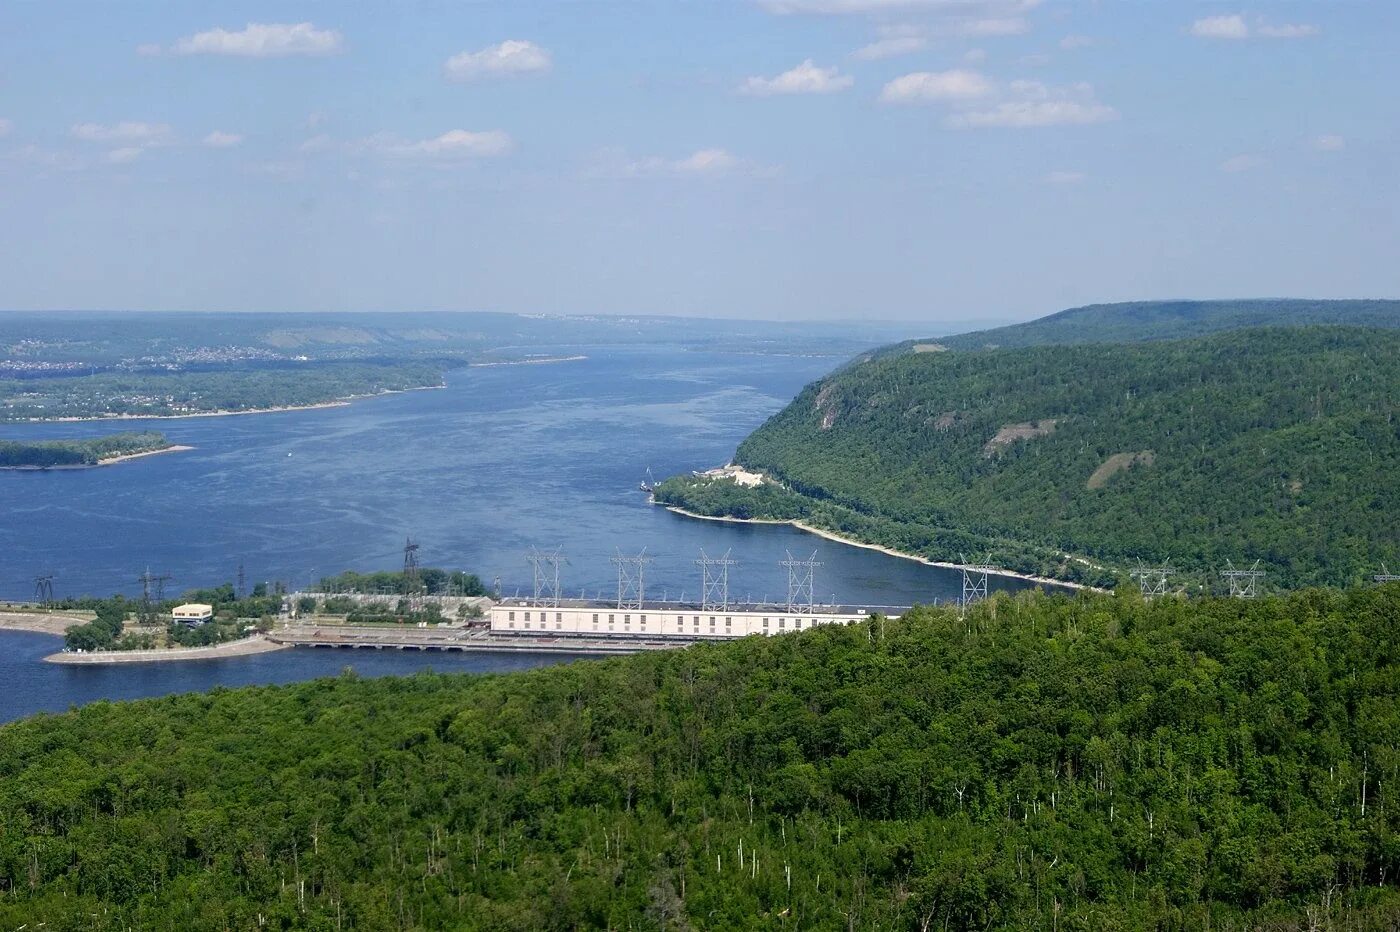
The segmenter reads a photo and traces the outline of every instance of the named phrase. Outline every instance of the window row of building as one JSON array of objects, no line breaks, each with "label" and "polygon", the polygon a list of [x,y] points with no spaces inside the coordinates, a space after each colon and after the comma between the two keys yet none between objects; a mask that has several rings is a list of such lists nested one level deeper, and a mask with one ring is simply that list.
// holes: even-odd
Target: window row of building
[{"label": "window row of building", "polygon": [[731,611],[717,614],[656,611],[621,611],[611,607],[594,606],[574,607],[529,607],[519,603],[494,606],[491,611],[491,630],[501,633],[618,636],[638,635],[695,638],[734,638],[756,633],[770,634],[802,630],[821,624],[856,622],[866,617],[865,610],[844,610],[833,612],[813,612],[801,615],[759,611]]}]

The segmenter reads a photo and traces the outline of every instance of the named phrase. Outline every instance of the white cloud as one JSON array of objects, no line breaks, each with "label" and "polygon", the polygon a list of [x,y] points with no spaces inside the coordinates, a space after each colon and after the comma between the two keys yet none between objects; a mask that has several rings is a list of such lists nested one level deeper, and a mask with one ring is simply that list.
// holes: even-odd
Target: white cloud
[{"label": "white cloud", "polygon": [[150,57],[161,55],[164,50],[158,43],[145,43],[137,46],[136,50],[138,55]]},{"label": "white cloud", "polygon": [[204,146],[212,148],[230,148],[241,144],[244,139],[243,135],[215,130],[209,133],[201,140]]},{"label": "white cloud", "polygon": [[551,68],[552,60],[549,52],[532,42],[524,40],[508,40],[476,51],[465,51],[448,59],[443,69],[451,79],[464,81],[485,77],[514,75],[545,72]]},{"label": "white cloud", "polygon": [[883,60],[920,51],[927,47],[928,42],[925,37],[916,35],[894,36],[877,40],[852,52],[851,57],[858,60],[867,61]]},{"label": "white cloud", "polygon": [[1257,17],[1253,28],[1242,13],[1219,15],[1198,19],[1191,24],[1190,33],[1197,37],[1211,39],[1240,40],[1257,37],[1283,39],[1306,38],[1317,34],[1319,30],[1314,24],[1271,24]]},{"label": "white cloud", "polygon": [[999,100],[990,108],[965,110],[951,116],[948,121],[951,126],[967,128],[1032,128],[1063,125],[1086,125],[1116,120],[1119,115],[1115,109],[1098,101],[1091,85],[1084,83],[1063,87],[1052,87],[1037,81],[1017,80],[999,91]]},{"label": "white cloud", "polygon": [[136,160],[145,150],[142,146],[129,146],[115,149],[108,152],[106,156],[106,161],[113,164],[128,164]]},{"label": "white cloud", "polygon": [[952,26],[952,31],[959,35],[974,37],[986,37],[1020,35],[1028,31],[1029,27],[1027,21],[1020,17],[999,17],[962,20],[956,21]]},{"label": "white cloud", "polygon": [[338,53],[343,50],[343,38],[339,32],[327,29],[319,29],[309,22],[292,24],[277,24],[249,23],[243,30],[233,31],[217,28],[179,39],[172,45],[171,52],[180,55],[193,55],[206,54],[251,57],[320,56]]},{"label": "white cloud", "polygon": [[630,159],[622,150],[611,149],[600,152],[597,164],[587,172],[591,177],[608,178],[714,178],[740,174],[755,176],[766,175],[772,173],[738,157],[723,148],[713,147],[698,150],[681,158],[668,158],[656,156]]},{"label": "white cloud", "polygon": [[978,48],[973,48],[964,53],[962,57],[963,61],[969,63],[980,63],[987,59],[987,53],[984,49]]},{"label": "white cloud", "polygon": [[11,121],[0,117],[0,137],[6,136],[11,130],[13,125]]},{"label": "white cloud", "polygon": [[105,143],[125,143],[129,146],[149,147],[166,144],[173,140],[173,131],[169,125],[134,121],[124,121],[114,124],[80,123],[71,127],[70,134],[76,139],[88,142]]},{"label": "white cloud", "polygon": [[990,110],[970,112],[956,115],[950,121],[953,126],[976,128],[1028,128],[1061,125],[1085,125],[1109,121],[1118,118],[1117,110],[1102,104],[1069,100],[1044,100],[1040,101],[1004,101]]},{"label": "white cloud", "polygon": [[1257,28],[1258,35],[1268,38],[1281,38],[1285,39],[1310,37],[1316,35],[1319,31],[1315,25],[1309,24],[1280,24],[1276,25],[1260,24]]},{"label": "white cloud", "polygon": [[1312,147],[1317,150],[1322,151],[1339,151],[1345,148],[1345,140],[1343,136],[1332,134],[1316,136],[1312,141]]},{"label": "white cloud", "polygon": [[1095,40],[1089,36],[1079,35],[1065,35],[1059,42],[1059,47],[1064,50],[1073,50],[1090,47],[1095,45]]},{"label": "white cloud", "polygon": [[455,129],[432,138],[414,141],[406,141],[390,135],[382,134],[372,137],[361,144],[362,148],[390,156],[404,158],[418,158],[449,161],[501,156],[510,153],[514,147],[513,140],[505,131],[493,130],[477,132]]},{"label": "white cloud", "polygon": [[1228,159],[1220,164],[1220,170],[1229,173],[1236,173],[1248,171],[1261,167],[1264,163],[1262,159],[1256,156],[1245,154],[1241,154]]},{"label": "white cloud", "polygon": [[795,67],[772,78],[757,76],[749,77],[740,88],[743,93],[759,96],[798,94],[824,94],[836,92],[850,87],[855,79],[848,75],[841,75],[836,67],[825,68],[817,67],[810,58]]},{"label": "white cloud", "polygon": [[880,96],[881,101],[888,103],[916,103],[940,101],[972,100],[990,95],[994,89],[992,83],[984,76],[974,71],[955,69],[941,72],[915,72],[892,80],[885,85]]},{"label": "white cloud", "polygon": [[1074,171],[1059,170],[1049,172],[1045,177],[1045,181],[1050,184],[1061,185],[1067,185],[1082,183],[1087,177],[1085,173],[1080,171]]},{"label": "white cloud", "polygon": [[1249,37],[1249,28],[1242,15],[1238,14],[1228,14],[1202,18],[1194,21],[1190,28],[1191,34],[1201,38],[1224,39],[1243,39]]}]

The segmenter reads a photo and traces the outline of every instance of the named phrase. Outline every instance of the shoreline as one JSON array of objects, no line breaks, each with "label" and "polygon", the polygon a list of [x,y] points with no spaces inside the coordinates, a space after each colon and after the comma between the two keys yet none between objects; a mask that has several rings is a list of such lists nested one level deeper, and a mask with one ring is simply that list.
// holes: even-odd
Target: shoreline
[{"label": "shoreline", "polygon": [[[831,541],[854,547],[876,551],[886,555],[945,569],[962,569],[962,564],[934,560],[918,555],[895,550],[885,546],[852,539],[796,519],[748,519],[702,515],[680,507],[656,502],[652,498],[653,504],[659,504],[668,511],[693,519],[730,523],[786,525]],[[1006,569],[988,570],[991,575],[1077,590],[1085,590],[1103,593],[1108,591],[1080,583],[1022,573]]]},{"label": "shoreline", "polygon": [[139,458],[168,453],[182,452],[192,450],[194,446],[175,444],[164,448],[103,458],[98,461],[94,466],[104,466]]},{"label": "shoreline", "polygon": [[351,395],[327,401],[303,405],[277,406],[236,410],[219,410],[178,414],[109,414],[86,416],[67,416],[52,418],[29,418],[5,422],[13,424],[32,423],[74,423],[131,420],[168,420],[265,414],[315,410],[348,406],[356,401],[403,393],[446,388],[445,384],[419,386],[403,389],[393,389],[370,393]]},{"label": "shoreline", "polygon": [[468,363],[465,368],[480,368],[514,366],[547,364],[586,360],[590,357],[581,354],[577,355],[528,359]]},{"label": "shoreline", "polygon": [[288,645],[269,640],[264,635],[254,635],[250,637],[209,646],[120,651],[97,651],[81,653],[61,651],[45,656],[43,662],[67,665],[104,665],[130,663],[175,662],[246,656],[286,649]]},{"label": "shoreline", "polygon": [[0,631],[12,631],[44,634],[58,637],[62,637],[68,627],[87,623],[93,619],[71,615],[55,614],[44,612],[11,611],[0,613]]}]

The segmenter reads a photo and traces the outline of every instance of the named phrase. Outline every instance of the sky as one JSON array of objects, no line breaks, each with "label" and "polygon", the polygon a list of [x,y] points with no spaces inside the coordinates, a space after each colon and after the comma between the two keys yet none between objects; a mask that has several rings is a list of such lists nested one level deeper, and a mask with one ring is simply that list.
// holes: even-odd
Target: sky
[{"label": "sky", "polygon": [[0,5],[0,308],[242,311],[473,310],[924,322],[1023,319],[1086,303],[1159,298],[1400,297],[1400,3],[1035,2],[1031,0],[743,0],[699,2],[219,2],[11,0]]}]

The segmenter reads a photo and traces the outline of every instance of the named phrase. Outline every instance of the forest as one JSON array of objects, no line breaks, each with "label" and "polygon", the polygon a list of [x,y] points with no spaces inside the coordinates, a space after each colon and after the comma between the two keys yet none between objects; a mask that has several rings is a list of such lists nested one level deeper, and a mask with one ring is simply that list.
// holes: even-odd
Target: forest
[{"label": "forest", "polygon": [[1219,586],[1218,569],[1259,560],[1271,585],[1348,584],[1368,579],[1383,563],[1400,564],[1394,515],[1400,512],[1400,423],[1400,331],[1345,327],[1250,328],[1181,341],[898,354],[852,365],[810,386],[740,445],[734,461],[776,481],[752,491],[718,479],[688,478],[663,482],[656,500],[705,514],[802,520],[854,537],[938,560],[983,557],[1011,569],[1108,585],[1139,561],[1176,567],[1179,583],[1195,593]]},{"label": "forest", "polygon": [[477,678],[436,674],[368,681],[349,674],[319,681],[87,706],[0,726],[0,927],[56,930],[353,929],[1215,929],[1393,929],[1400,920],[1400,586],[1305,590],[1257,600],[1001,594],[967,609],[917,608],[900,618]]},{"label": "forest", "polygon": [[0,440],[0,468],[71,468],[97,465],[103,460],[114,457],[151,452],[167,449],[172,445],[162,433],[148,431],[115,433],[100,437],[68,440],[26,441],[14,441]]}]

